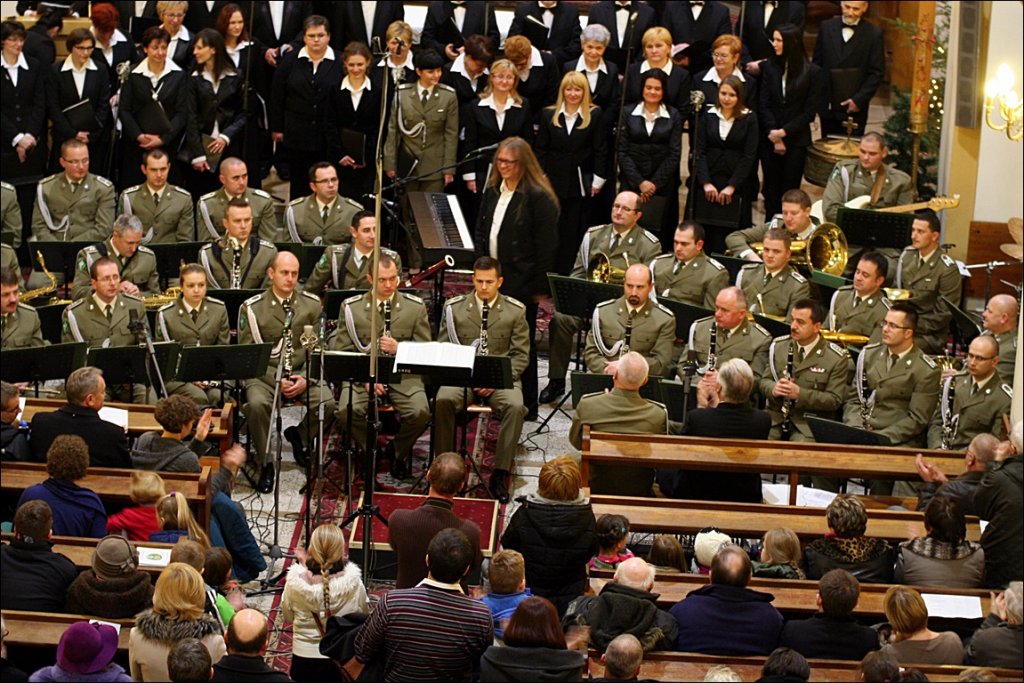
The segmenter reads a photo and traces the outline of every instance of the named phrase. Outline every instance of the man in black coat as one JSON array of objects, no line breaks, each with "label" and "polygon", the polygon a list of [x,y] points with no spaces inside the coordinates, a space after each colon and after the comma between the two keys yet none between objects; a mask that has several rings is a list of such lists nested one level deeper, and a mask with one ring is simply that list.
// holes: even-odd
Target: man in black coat
[{"label": "man in black coat", "polygon": [[25,42],[23,50],[25,54],[38,60],[43,67],[48,70],[56,62],[56,47],[53,39],[63,30],[63,17],[59,11],[51,10],[43,13],[31,27],[26,30]]},{"label": "man in black coat", "polygon": [[792,24],[803,30],[805,23],[805,3],[798,0],[780,0],[767,2],[755,1],[744,2],[743,18],[739,36],[742,42],[744,51],[744,60],[747,64],[746,70],[753,75],[759,75],[758,63],[774,56],[772,41],[773,32],[781,25]]},{"label": "man in black coat", "polygon": [[90,458],[89,467],[115,467],[132,468],[126,434],[122,428],[101,418],[98,411],[103,407],[106,384],[101,371],[96,367],[85,366],[71,373],[66,383],[67,404],[56,411],[36,414],[31,423],[31,443],[33,460],[44,462],[49,448],[55,438],[63,433],[82,437],[89,446]]},{"label": "man in black coat", "polygon": [[974,503],[976,513],[988,523],[980,541],[985,553],[985,586],[1002,590],[1010,581],[1019,581],[1024,573],[1024,549],[1021,539],[1024,534],[1024,518],[1021,514],[1024,482],[1024,457],[1022,453],[1022,422],[1017,422],[1012,429],[1009,443],[1001,444],[994,460],[975,491]]},{"label": "man in black coat", "polygon": [[844,569],[833,569],[820,578],[817,599],[818,613],[809,619],[790,621],[783,628],[780,645],[792,648],[807,658],[816,657],[859,661],[869,652],[879,648],[878,634],[871,628],[860,624],[851,616],[859,598],[859,580]]},{"label": "man in black coat", "polygon": [[674,45],[684,44],[698,47],[690,55],[689,62],[683,64],[691,74],[697,74],[712,67],[711,44],[721,35],[733,33],[729,10],[723,3],[714,1],[702,2],[679,1],[667,3],[662,19],[662,24],[670,31]]},{"label": "man in black coat", "polygon": [[850,115],[858,125],[854,133],[861,136],[865,131],[869,105],[882,80],[885,64],[883,30],[863,19],[869,2],[848,0],[841,3],[843,15],[823,22],[820,26],[812,61],[824,70],[829,88],[826,109],[821,112],[823,139],[830,134],[845,135],[842,124]]},{"label": "man in black coat", "polygon": [[989,464],[993,462],[1000,443],[997,438],[990,434],[979,434],[970,442],[964,457],[965,471],[950,479],[934,465],[930,463],[919,453],[916,457],[916,466],[920,477],[926,483],[920,488],[916,510],[923,511],[935,495],[947,496],[955,500],[965,515],[977,515],[974,505],[974,492],[988,469]]},{"label": "man in black coat", "polygon": [[[271,67],[276,68],[280,60],[288,51],[300,49],[303,45],[303,25],[305,18],[312,15],[312,2],[288,0],[282,3],[281,14],[276,24],[271,9],[271,3],[261,2],[255,3],[255,11],[248,23],[252,37],[266,48],[264,59]],[[345,6],[352,4],[359,5],[355,3],[335,3]],[[248,3],[242,3],[242,7],[248,7]]]},{"label": "man in black coat", "polygon": [[[490,3],[459,1],[435,0],[428,5],[427,13],[421,36],[420,48],[428,50],[432,49],[445,58],[446,62],[453,62],[461,51],[461,43],[471,35],[485,35],[490,38],[495,46],[500,45],[500,35],[493,7]],[[443,39],[450,34],[452,27],[457,29],[462,38],[456,44]]]},{"label": "man in black coat", "polygon": [[[519,2],[507,36],[524,35],[542,52],[552,55],[555,64],[559,65],[571,59],[575,59],[581,54],[579,13],[576,4],[543,0],[539,2]],[[538,32],[543,33],[543,26],[547,26],[548,30],[545,44],[534,39]]]},{"label": "man in black coat", "polygon": [[395,0],[382,0],[374,3],[371,25],[367,26],[361,2],[341,2],[333,1],[315,2],[316,13],[325,16],[330,20],[332,31],[331,45],[339,53],[351,41],[363,42],[375,50],[373,39],[379,37],[381,48],[386,47],[385,33],[391,22],[404,20],[404,7],[402,2]]},{"label": "man in black coat", "polygon": [[71,560],[61,554],[53,552],[49,539],[51,534],[52,512],[48,504],[41,500],[33,500],[22,505],[16,512],[14,528],[15,538],[11,543],[0,546],[0,607],[4,610],[23,610],[60,613],[64,611],[67,591],[77,575],[77,569]]},{"label": "man in black coat", "polygon": [[605,57],[606,61],[613,61],[621,73],[625,68],[626,49],[632,44],[634,58],[642,59],[642,36],[654,23],[654,11],[648,4],[627,0],[602,0],[593,5],[588,14],[588,25],[599,24],[608,29],[611,35]]},{"label": "man in black coat", "polygon": [[229,623],[225,638],[227,654],[213,666],[213,674],[212,681],[228,681],[243,683],[248,681],[259,682],[286,682],[292,680],[285,673],[276,670],[267,665],[263,658],[266,649],[269,630],[266,617],[256,609],[243,609],[235,614]]}]

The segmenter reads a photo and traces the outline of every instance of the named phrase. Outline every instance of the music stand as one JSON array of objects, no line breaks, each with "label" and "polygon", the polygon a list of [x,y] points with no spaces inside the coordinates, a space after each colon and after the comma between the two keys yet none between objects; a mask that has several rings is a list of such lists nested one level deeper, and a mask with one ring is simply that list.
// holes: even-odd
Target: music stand
[{"label": "music stand", "polygon": [[713,315],[714,311],[712,310],[671,299],[667,297],[658,297],[657,302],[672,311],[675,317],[675,335],[677,339],[685,340],[689,338],[689,329],[696,320]]},{"label": "music stand", "polygon": [[40,252],[47,265],[47,270],[52,273],[61,273],[65,279],[63,284],[66,294],[73,279],[75,266],[78,253],[84,248],[95,245],[96,241],[30,241],[28,245],[34,268],[36,268],[41,272],[42,268],[38,260]]},{"label": "music stand", "polygon": [[147,245],[154,253],[156,257],[158,275],[162,288],[166,289],[170,280],[179,279],[181,263],[197,263],[199,251],[207,242],[189,242],[161,243],[151,243]]},{"label": "music stand", "polygon": [[0,352],[0,376],[4,381],[12,383],[29,382],[35,385],[35,396],[39,398],[39,388],[41,383],[50,380],[65,380],[71,372],[85,365],[87,344],[83,342],[72,342],[64,344],[18,349],[8,349]]},{"label": "music stand", "polygon": [[[216,380],[220,382],[221,393],[220,397],[222,406],[224,402],[224,388],[228,381],[234,381],[236,390],[241,380],[262,377],[267,371],[273,344],[249,344],[182,347],[176,373],[174,377],[176,381],[191,382]],[[233,412],[233,433],[237,442],[237,421],[239,410]],[[240,397],[236,397],[236,404],[241,405]]]},{"label": "music stand", "polygon": [[98,347],[90,348],[87,354],[87,364],[101,369],[107,386],[112,387],[120,385],[132,385],[139,383],[149,385],[147,374],[148,351],[142,346],[126,346],[102,348]]},{"label": "music stand", "polygon": [[210,289],[207,293],[208,296],[219,300],[225,304],[229,320],[229,326],[233,336],[237,336],[238,320],[240,306],[248,299],[265,291],[262,289]]},{"label": "music stand", "polygon": [[875,446],[886,446],[891,445],[890,439],[883,435],[860,428],[854,427],[841,422],[809,415],[804,416],[814,436],[816,442],[852,445]]},{"label": "music stand", "polygon": [[791,334],[791,329],[789,324],[783,321],[757,314],[752,314],[755,322],[766,329],[772,337],[787,336]]},{"label": "music stand", "polygon": [[62,341],[63,311],[71,304],[68,303],[60,303],[56,304],[49,304],[37,307],[36,311],[39,317],[40,321],[41,332],[44,339],[54,344],[60,344]]},{"label": "music stand", "polygon": [[823,302],[826,306],[831,300],[833,295],[838,289],[851,283],[851,281],[846,278],[821,271],[812,269],[810,273],[810,279],[813,284],[818,290],[820,296],[819,300]]},{"label": "music stand", "polygon": [[836,223],[843,231],[849,244],[872,249],[887,248],[901,250],[910,243],[910,233],[914,218],[913,213],[897,213],[839,207]]},{"label": "music stand", "polygon": [[981,334],[981,329],[978,325],[967,313],[951,302],[945,296],[939,295],[942,301],[950,311],[955,328],[953,336],[954,340],[954,355],[958,347],[966,349],[974,338]]},{"label": "music stand", "polygon": [[742,267],[753,262],[745,259],[726,255],[719,253],[714,253],[712,257],[723,265],[729,274],[730,283],[735,283],[738,273]]},{"label": "music stand", "polygon": [[295,255],[298,260],[300,265],[299,272],[299,279],[304,282],[313,271],[318,261],[324,253],[326,245],[317,245],[300,242],[274,242],[278,252],[287,251]]},{"label": "music stand", "polygon": [[[659,379],[658,384],[660,396],[660,401],[665,405],[669,415],[670,420],[682,423],[685,422],[686,407],[690,400],[684,394],[685,386],[683,383],[675,380]],[[695,393],[695,389],[691,388],[691,392]]]}]

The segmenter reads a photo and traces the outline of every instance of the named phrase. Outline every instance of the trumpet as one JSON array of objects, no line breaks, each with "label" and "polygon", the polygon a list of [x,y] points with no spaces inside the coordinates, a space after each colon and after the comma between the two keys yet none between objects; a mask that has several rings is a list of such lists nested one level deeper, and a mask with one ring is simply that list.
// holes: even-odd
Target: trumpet
[{"label": "trumpet", "polygon": [[[792,431],[792,420],[793,400],[787,397],[782,400],[781,408],[781,412],[783,419],[781,426],[781,431],[784,437],[788,437]],[[791,341],[789,345],[785,371],[783,377],[788,380],[792,380],[794,368],[794,343]]]}]

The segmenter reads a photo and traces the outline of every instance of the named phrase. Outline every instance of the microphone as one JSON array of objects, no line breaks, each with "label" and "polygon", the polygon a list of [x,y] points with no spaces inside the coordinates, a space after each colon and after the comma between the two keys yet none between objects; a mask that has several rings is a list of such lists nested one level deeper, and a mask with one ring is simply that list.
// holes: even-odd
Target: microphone
[{"label": "microphone", "polygon": [[690,103],[696,108],[701,107],[705,102],[706,98],[704,92],[700,90],[693,90],[690,94]]},{"label": "microphone", "polygon": [[128,327],[131,332],[135,335],[137,343],[143,343],[142,334],[144,331],[144,327],[139,318],[138,311],[134,309],[129,309],[129,322]]},{"label": "microphone", "polygon": [[[397,208],[397,203],[391,200],[385,199],[387,198],[382,198],[381,203],[391,208]],[[362,197],[375,201],[377,196],[371,192],[366,194],[362,195]]]},{"label": "microphone", "polygon": [[473,150],[466,154],[464,158],[468,159],[473,156],[480,155],[486,153],[495,151],[499,147],[501,143],[497,143],[490,145]]},{"label": "microphone", "polygon": [[399,49],[404,48],[405,46],[404,40],[400,37],[397,37],[394,39]]}]

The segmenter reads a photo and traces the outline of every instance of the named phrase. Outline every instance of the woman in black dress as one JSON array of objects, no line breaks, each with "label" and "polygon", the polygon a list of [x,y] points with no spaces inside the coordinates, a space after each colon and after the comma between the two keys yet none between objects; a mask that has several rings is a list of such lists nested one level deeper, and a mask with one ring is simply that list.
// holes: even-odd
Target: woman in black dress
[{"label": "woman in black dress", "polygon": [[[351,42],[343,50],[342,59],[345,75],[332,97],[337,132],[331,136],[337,149],[331,154],[339,169],[340,192],[359,201],[361,196],[373,192],[375,173],[374,161],[381,114],[379,92],[372,84],[369,73],[372,56],[368,47],[362,42]],[[362,149],[350,148],[362,139]]]},{"label": "woman in black dress", "polygon": [[266,62],[263,57],[266,49],[251,33],[240,5],[231,2],[222,8],[217,18],[215,28],[224,40],[226,53],[243,80],[243,95],[248,94],[244,107],[249,117],[243,135],[244,154],[242,158],[247,162],[249,187],[259,188],[269,172],[273,155],[269,129],[269,109],[267,105],[270,95],[270,88]]},{"label": "woman in black dress", "polygon": [[[59,150],[64,141],[75,137],[89,146],[90,166],[93,171],[99,174],[108,151],[111,111],[109,102],[110,86],[105,67],[97,65],[93,57],[95,40],[89,30],[80,28],[72,31],[66,43],[70,55],[63,62],[53,65],[51,75],[46,86],[48,115],[53,124],[52,132],[53,146],[57,153],[51,161],[51,166],[55,172],[59,170]],[[92,113],[91,118],[82,113]]]}]

